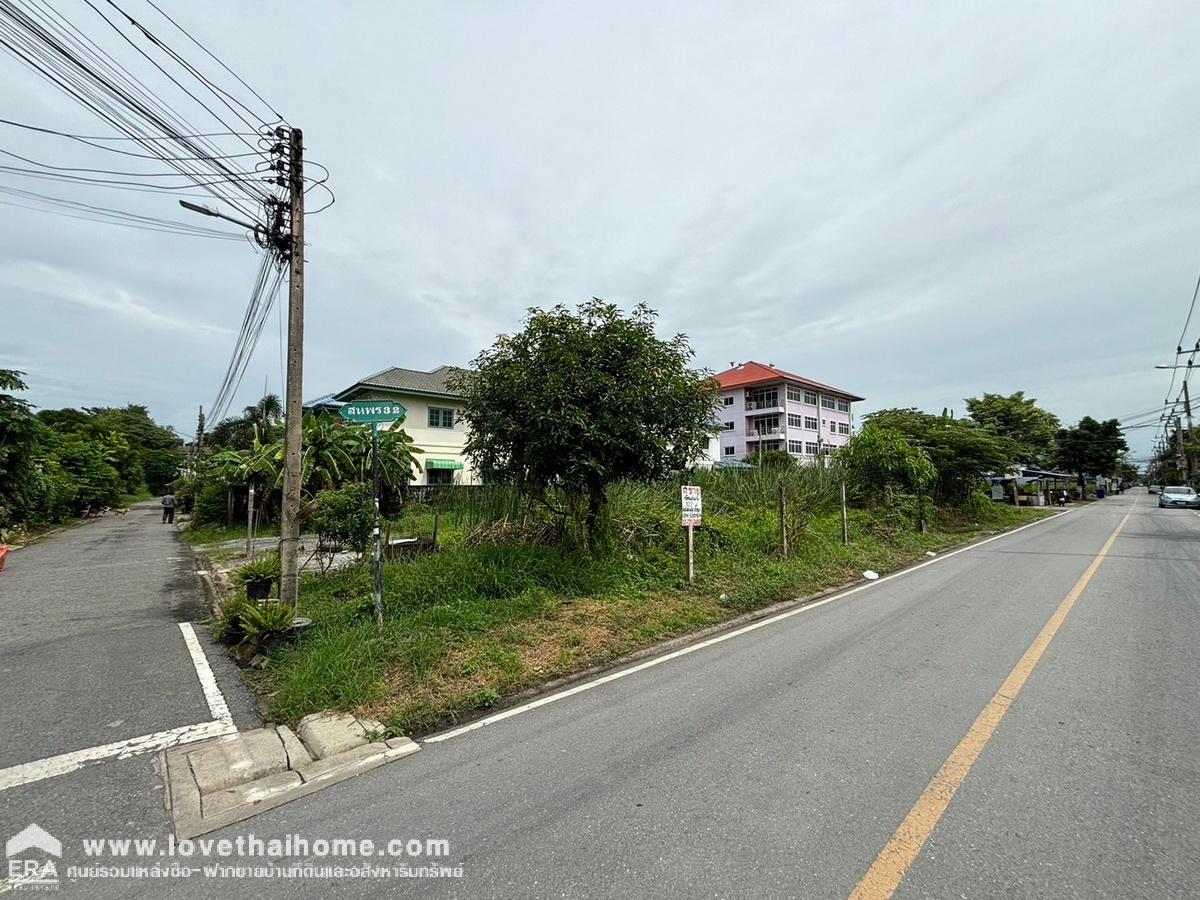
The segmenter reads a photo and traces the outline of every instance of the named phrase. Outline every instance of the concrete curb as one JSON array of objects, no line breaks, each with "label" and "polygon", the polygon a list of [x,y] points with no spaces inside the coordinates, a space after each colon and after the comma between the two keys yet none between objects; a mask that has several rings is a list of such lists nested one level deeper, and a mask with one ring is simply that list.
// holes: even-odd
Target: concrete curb
[{"label": "concrete curb", "polygon": [[295,733],[285,726],[257,729],[163,751],[158,762],[167,789],[165,801],[178,839],[188,839],[243,820],[420,750],[420,746],[406,737],[372,741],[372,737],[383,732],[382,724],[341,713],[318,713],[302,719]]}]

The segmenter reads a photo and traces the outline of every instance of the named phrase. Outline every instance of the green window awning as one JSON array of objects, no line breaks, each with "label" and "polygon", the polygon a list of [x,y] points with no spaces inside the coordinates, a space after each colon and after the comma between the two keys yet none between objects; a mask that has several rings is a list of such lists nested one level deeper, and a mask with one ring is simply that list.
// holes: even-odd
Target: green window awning
[{"label": "green window awning", "polygon": [[425,469],[436,469],[459,470],[463,469],[464,467],[462,462],[454,460],[432,459],[428,459],[424,461]]}]

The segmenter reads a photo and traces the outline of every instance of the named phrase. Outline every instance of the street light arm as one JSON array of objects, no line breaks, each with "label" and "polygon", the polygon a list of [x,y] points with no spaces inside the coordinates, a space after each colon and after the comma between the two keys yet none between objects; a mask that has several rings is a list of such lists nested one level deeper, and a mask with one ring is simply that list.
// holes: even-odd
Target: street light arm
[{"label": "street light arm", "polygon": [[257,231],[260,226],[226,215],[218,211],[197,204],[191,203],[185,200],[179,200],[180,205],[184,208],[204,215],[221,219],[228,221],[253,231]]}]

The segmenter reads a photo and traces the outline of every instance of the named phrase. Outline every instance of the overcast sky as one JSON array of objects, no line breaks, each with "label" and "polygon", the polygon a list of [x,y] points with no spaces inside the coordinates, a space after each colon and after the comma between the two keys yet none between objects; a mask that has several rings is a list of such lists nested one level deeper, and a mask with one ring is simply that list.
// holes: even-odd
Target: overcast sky
[{"label": "overcast sky", "polygon": [[[1195,4],[591,2],[158,2],[304,132],[309,156],[329,167],[337,204],[309,220],[305,397],[336,391],[381,368],[465,364],[499,332],[515,329],[527,307],[599,297],[658,308],[663,331],[690,334],[700,365],[719,370],[732,360],[768,362],[866,396],[863,411],[888,406],[961,409],[967,396],[1023,389],[1065,420],[1145,411],[1163,401],[1168,378],[1152,366],[1171,361],[1200,263],[1200,76],[1194,49],[1200,10]],[[0,205],[0,366],[26,370],[34,403],[47,406],[141,403],[190,438],[198,405],[213,402],[248,296],[258,257],[247,245],[127,230]],[[6,55],[0,55],[3,117],[55,128],[105,134],[104,127]],[[173,197],[40,182],[0,173],[0,183],[171,218],[186,218]],[[234,407],[280,388],[280,334],[272,318]],[[85,147],[0,127],[0,147],[61,165],[94,164]],[[86,33],[100,35],[103,24],[78,0],[57,2]],[[134,15],[162,24],[141,0],[121,0]],[[201,52],[164,26],[178,48],[202,60]],[[1130,433],[1143,456],[1153,430]]]}]

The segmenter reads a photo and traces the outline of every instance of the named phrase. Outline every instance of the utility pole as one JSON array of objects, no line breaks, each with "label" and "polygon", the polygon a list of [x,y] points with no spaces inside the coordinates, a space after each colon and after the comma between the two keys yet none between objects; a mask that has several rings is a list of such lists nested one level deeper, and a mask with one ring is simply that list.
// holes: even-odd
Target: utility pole
[{"label": "utility pole", "polygon": [[289,255],[290,267],[286,378],[284,475],[280,532],[280,557],[281,563],[280,600],[295,608],[298,600],[298,582],[300,525],[299,521],[301,482],[303,330],[304,326],[304,216],[303,137],[301,129],[293,128],[290,132],[288,183],[290,198],[290,238]]},{"label": "utility pole", "polygon": [[193,474],[198,470],[202,450],[205,422],[205,418],[202,405],[199,406],[198,422],[195,441],[192,454],[192,463],[191,470]]},{"label": "utility pole", "polygon": [[[1187,377],[1185,376],[1182,387],[1185,413],[1187,417],[1187,433],[1188,445],[1190,446],[1192,435],[1193,421]],[[1190,451],[1185,453],[1185,458],[1187,466],[1188,484],[1191,484],[1194,473],[1194,465],[1192,456]]]}]

